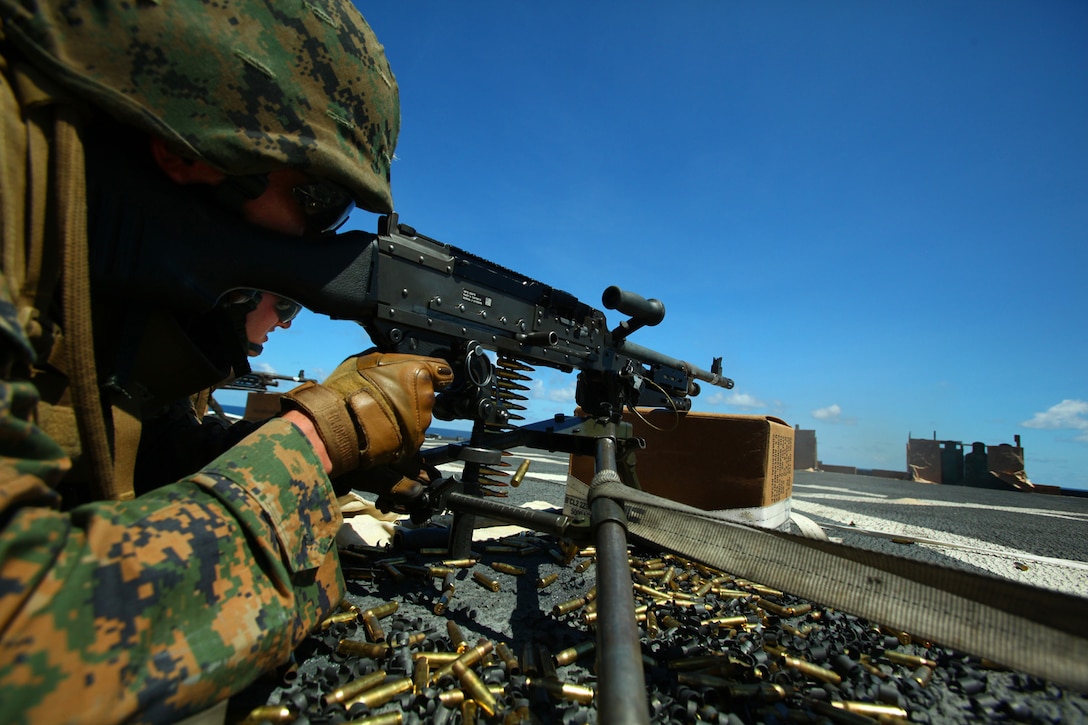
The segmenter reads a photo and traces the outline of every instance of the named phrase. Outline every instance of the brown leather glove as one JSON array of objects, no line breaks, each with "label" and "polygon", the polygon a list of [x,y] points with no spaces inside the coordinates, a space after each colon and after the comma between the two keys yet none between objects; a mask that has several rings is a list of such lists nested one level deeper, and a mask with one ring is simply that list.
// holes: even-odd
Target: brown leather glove
[{"label": "brown leather glove", "polygon": [[306,383],[283,395],[282,407],[286,410],[298,410],[312,419],[333,463],[332,477],[358,468],[396,462],[417,452],[422,444],[426,428],[430,425],[435,391],[446,387],[453,379],[452,369],[444,360],[405,354],[370,353],[348,358],[321,384]]}]

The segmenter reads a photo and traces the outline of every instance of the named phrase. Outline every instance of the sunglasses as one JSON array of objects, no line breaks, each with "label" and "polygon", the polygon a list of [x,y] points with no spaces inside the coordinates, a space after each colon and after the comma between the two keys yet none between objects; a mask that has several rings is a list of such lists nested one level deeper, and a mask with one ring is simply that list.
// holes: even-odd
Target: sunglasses
[{"label": "sunglasses", "polygon": [[274,306],[274,308],[280,323],[285,324],[290,323],[299,313],[301,309],[301,305],[294,301],[280,296]]},{"label": "sunglasses", "polygon": [[323,181],[306,183],[294,186],[292,193],[301,206],[307,218],[307,231],[318,234],[335,231],[346,221],[355,203],[347,190],[333,183]]}]

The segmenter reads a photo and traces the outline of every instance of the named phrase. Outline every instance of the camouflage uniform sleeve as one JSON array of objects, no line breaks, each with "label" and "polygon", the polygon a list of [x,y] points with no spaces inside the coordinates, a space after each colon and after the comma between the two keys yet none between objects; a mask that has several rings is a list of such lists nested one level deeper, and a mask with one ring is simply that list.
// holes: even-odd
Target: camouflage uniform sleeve
[{"label": "camouflage uniform sleeve", "polygon": [[344,588],[333,541],[341,522],[333,490],[304,434],[286,420],[272,420],[195,475],[128,502],[99,502],[61,513],[49,484],[67,467],[59,447],[37,429],[11,414],[21,395],[34,395],[19,384],[0,383],[0,700],[5,722],[169,722],[204,708],[244,688],[264,671],[284,662],[297,644],[342,599]]}]

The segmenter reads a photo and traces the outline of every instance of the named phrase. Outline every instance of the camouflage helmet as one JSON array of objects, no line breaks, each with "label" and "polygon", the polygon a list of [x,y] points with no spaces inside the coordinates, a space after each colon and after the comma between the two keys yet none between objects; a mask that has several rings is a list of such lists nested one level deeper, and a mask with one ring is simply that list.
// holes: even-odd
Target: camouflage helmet
[{"label": "camouflage helmet", "polygon": [[284,167],[298,168],[317,179],[345,186],[360,207],[378,213],[393,211],[389,174],[400,123],[398,89],[382,47],[358,10],[347,0],[248,0],[145,2],[101,0],[92,3],[61,0],[0,0],[1,31],[33,64],[63,86],[123,122],[165,139],[181,151],[232,175],[260,174]]}]

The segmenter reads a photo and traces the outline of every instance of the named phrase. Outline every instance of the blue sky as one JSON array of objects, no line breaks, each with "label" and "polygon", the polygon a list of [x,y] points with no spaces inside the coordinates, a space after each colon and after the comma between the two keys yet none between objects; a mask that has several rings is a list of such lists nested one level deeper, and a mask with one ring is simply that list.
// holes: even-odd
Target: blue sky
[{"label": "blue sky", "polygon": [[[736,389],[706,391],[693,401],[695,410],[773,415],[816,432],[824,463],[904,470],[907,435],[997,444],[1022,436],[1029,475],[1035,482],[1088,489],[1088,284],[1088,5],[1083,2],[943,1],[902,3],[834,2],[369,3],[361,9],[385,47],[400,86],[403,122],[392,178],[400,218],[419,230],[569,292],[599,308],[602,290],[613,283],[666,303],[665,322],[637,332],[632,340],[706,367],[720,354]],[[369,341],[356,325],[303,315],[290,330],[274,332],[259,366],[320,377]],[[529,419],[572,410],[574,377],[544,371],[535,380]],[[376,217],[357,211],[348,225],[374,231]]]}]

